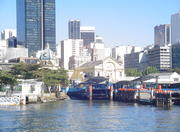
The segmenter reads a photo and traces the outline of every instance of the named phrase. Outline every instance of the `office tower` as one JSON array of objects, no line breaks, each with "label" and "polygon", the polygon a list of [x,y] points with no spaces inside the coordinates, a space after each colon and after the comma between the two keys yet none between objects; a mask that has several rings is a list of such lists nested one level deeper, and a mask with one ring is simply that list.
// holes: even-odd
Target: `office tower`
[{"label": "office tower", "polygon": [[169,24],[165,24],[163,25],[155,26],[154,29],[154,44],[158,46],[164,46],[171,43],[170,40],[171,42],[171,25]]},{"label": "office tower", "polygon": [[88,48],[89,48],[91,43],[95,42],[95,27],[83,26],[81,27],[80,28],[81,38],[84,42],[84,46]]},{"label": "office tower", "polygon": [[17,0],[17,35],[18,43],[23,45],[28,48],[29,52],[29,56],[35,55],[35,54],[38,50],[42,50],[45,49],[46,44],[49,44],[51,50],[52,49],[54,52],[56,48],[55,43],[56,45],[56,31],[55,8],[55,0]]},{"label": "office tower", "polygon": [[171,49],[171,45],[167,45],[163,46],[156,46],[151,49],[148,50],[148,58],[149,66],[151,66],[155,67],[159,70],[162,71],[166,71],[172,68]]},{"label": "office tower", "polygon": [[173,69],[178,68],[180,68],[180,43],[175,43],[177,44],[173,44],[172,47],[172,67]]},{"label": "office tower", "polygon": [[12,29],[6,29],[2,31],[1,34],[1,40],[6,40],[12,37],[16,37],[16,30]]},{"label": "office tower", "polygon": [[62,41],[61,42],[61,53],[62,67],[67,70],[69,69],[69,58],[72,56],[78,56],[80,55],[83,44],[83,40],[78,39],[74,40],[76,39],[67,39]]},{"label": "office tower", "polygon": [[171,43],[174,44],[179,43],[180,41],[180,11],[177,13],[172,15],[171,18]]},{"label": "office tower", "polygon": [[80,20],[73,20],[71,19],[68,24],[69,35],[69,39],[80,39]]}]

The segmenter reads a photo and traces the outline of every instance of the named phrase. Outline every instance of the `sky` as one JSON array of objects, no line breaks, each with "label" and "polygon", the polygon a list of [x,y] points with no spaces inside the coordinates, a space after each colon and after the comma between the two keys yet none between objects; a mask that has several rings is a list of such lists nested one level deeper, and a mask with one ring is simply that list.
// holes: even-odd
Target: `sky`
[{"label": "sky", "polygon": [[[104,41],[107,47],[112,47],[120,45],[128,45],[145,46],[153,43],[154,39],[154,26],[162,24],[169,24],[170,22],[171,15],[179,11],[180,9],[180,0],[56,0],[56,39],[57,43],[61,42],[60,41],[68,38],[68,23],[69,19],[77,19],[81,20],[81,26],[96,26],[96,34],[104,38]],[[16,0],[0,0],[0,31],[4,29],[16,29]]]}]

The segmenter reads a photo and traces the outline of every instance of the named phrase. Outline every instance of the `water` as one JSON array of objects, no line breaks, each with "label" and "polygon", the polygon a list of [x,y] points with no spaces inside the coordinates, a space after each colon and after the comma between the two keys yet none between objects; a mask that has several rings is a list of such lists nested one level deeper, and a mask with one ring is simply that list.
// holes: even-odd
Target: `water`
[{"label": "water", "polygon": [[29,105],[25,106],[11,106],[5,107],[0,106],[0,132],[62,132],[122,132],[180,132],[180,106],[173,106],[171,109],[159,108],[134,104],[129,104],[117,102],[101,101],[93,101],[91,102],[87,101],[69,100],[54,103],[34,104]]}]

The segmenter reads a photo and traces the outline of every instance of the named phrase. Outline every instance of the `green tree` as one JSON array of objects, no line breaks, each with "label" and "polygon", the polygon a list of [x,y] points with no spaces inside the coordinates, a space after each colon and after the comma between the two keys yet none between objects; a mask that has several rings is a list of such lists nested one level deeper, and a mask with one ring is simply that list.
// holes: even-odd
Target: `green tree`
[{"label": "green tree", "polygon": [[11,89],[12,92],[13,90],[13,88],[18,82],[15,76],[9,73],[4,71],[0,71],[0,91],[2,91],[3,87],[9,85]]},{"label": "green tree", "polygon": [[53,70],[42,68],[44,69],[40,69],[34,72],[34,77],[35,77],[39,80],[43,81],[48,89],[50,89],[52,87],[58,87],[59,85],[63,87],[69,86],[68,85],[69,83],[67,71],[63,69]]},{"label": "green tree", "polygon": [[178,72],[176,73],[180,74],[180,68],[174,68],[176,69],[172,69],[171,72]]},{"label": "green tree", "polygon": [[125,71],[125,72],[127,76],[141,76],[142,74],[142,72],[141,72],[136,69],[130,69],[132,68],[128,69]]},{"label": "green tree", "polygon": [[23,63],[19,63],[15,65],[14,65],[11,69],[10,73],[14,75],[16,75],[17,78],[22,79],[33,79],[34,78],[33,73],[33,72],[38,70],[41,66],[42,65],[36,64],[29,64]]},{"label": "green tree", "polygon": [[157,73],[160,72],[156,69],[158,68],[152,67],[148,67],[143,71],[143,75],[147,75],[153,73]]}]

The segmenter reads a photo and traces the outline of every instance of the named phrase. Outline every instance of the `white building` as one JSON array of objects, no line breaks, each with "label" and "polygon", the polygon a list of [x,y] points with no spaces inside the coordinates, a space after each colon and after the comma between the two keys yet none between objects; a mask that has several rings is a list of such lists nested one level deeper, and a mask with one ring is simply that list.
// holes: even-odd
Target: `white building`
[{"label": "white building", "polygon": [[16,30],[14,29],[6,29],[2,31],[1,34],[1,40],[6,40],[12,37],[16,37]]},{"label": "white building", "polygon": [[30,80],[20,80],[21,83],[19,85],[21,88],[22,89],[21,94],[24,95],[37,95],[41,96],[44,92],[44,83],[43,82],[32,79],[28,79]]},{"label": "white building", "polygon": [[116,82],[124,79],[125,75],[124,72],[124,68],[122,64],[122,62],[119,62],[114,59],[110,57],[108,57],[102,60],[89,62],[84,64],[85,65],[80,66],[77,70],[78,71],[81,73],[82,73],[87,76],[94,77],[99,76],[108,77],[111,82]]},{"label": "white building", "polygon": [[68,39],[61,41],[61,57],[63,69],[64,67],[67,71],[69,68],[69,58],[72,56],[79,56],[81,52],[83,44],[83,40],[78,39],[74,40],[76,39]]},{"label": "white building", "polygon": [[8,48],[7,45],[7,41],[5,40],[0,40],[0,62],[8,62],[8,60],[20,57],[28,57],[28,49],[23,47],[13,48]]},{"label": "white building", "polygon": [[172,15],[171,18],[171,43],[174,44],[179,43],[180,41],[180,11],[177,13]]},{"label": "white building", "polygon": [[122,62],[124,66],[124,58],[125,54],[127,54],[139,52],[143,50],[143,48],[142,47],[134,46],[128,46],[130,45],[126,46],[125,45],[123,46],[117,46],[113,48],[112,49],[112,57],[116,59],[120,59],[119,58],[123,61]]},{"label": "white building", "polygon": [[159,70],[161,71],[168,70],[172,68],[171,50],[171,45],[167,45],[163,46],[156,46],[153,48],[148,50],[148,58],[149,66],[151,66],[155,67]]},{"label": "white building", "polygon": [[96,36],[96,41],[95,42],[90,44],[90,47],[92,56],[92,60],[102,60],[107,57],[110,57],[111,55],[111,48],[106,48],[104,42],[103,43],[103,38],[98,36]]},{"label": "white building", "polygon": [[152,83],[165,84],[169,84],[180,83],[180,75],[175,72],[172,73],[168,72],[164,72],[162,73],[156,73],[150,74],[144,77],[145,78],[147,79],[143,81],[146,83]]}]

